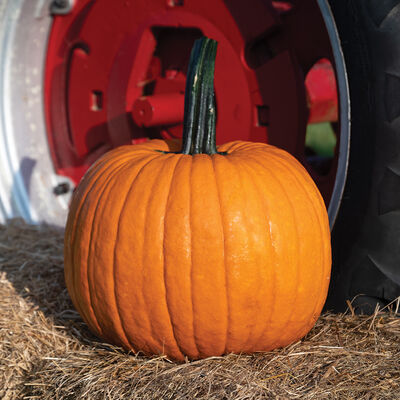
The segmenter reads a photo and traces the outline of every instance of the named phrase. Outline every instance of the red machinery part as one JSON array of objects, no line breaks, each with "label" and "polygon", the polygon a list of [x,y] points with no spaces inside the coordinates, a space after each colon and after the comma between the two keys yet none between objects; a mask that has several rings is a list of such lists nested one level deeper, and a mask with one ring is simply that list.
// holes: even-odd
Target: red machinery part
[{"label": "red machinery part", "polygon": [[331,63],[327,59],[322,59],[314,65],[307,75],[305,82],[307,91],[307,95],[308,107],[310,112],[309,117],[309,123],[332,122],[338,122],[338,105],[337,86],[334,72]]},{"label": "red machinery part", "polygon": [[[327,60],[322,59],[314,65],[307,75],[305,82],[309,112],[308,124],[324,122],[334,122],[338,121],[338,104],[335,75],[331,63]],[[139,97],[133,104],[132,113],[132,117],[136,125],[140,127],[149,127],[169,125],[174,125],[183,122],[184,108],[184,95],[180,93],[169,93],[164,94]]]},{"label": "red machinery part", "polygon": [[[158,137],[171,138],[181,136],[185,77],[191,47],[195,39],[203,34],[219,41],[215,75],[215,85],[217,109],[217,143],[235,140],[247,140],[268,142],[286,149],[307,165],[304,148],[306,127],[309,121],[333,121],[337,115],[336,85],[331,64],[332,57],[329,39],[317,3],[313,0],[272,1],[256,0],[245,2],[206,0],[113,0],[111,13],[109,0],[77,0],[69,14],[55,17],[49,41],[46,65],[45,90],[46,115],[50,148],[57,172],[78,182],[86,170],[95,159],[112,147]],[[310,169],[327,201],[330,196],[335,176],[335,165],[327,176],[321,177]],[[325,58],[324,69],[316,62]]]},{"label": "red machinery part", "polygon": [[133,104],[132,117],[137,126],[142,127],[148,127],[170,125],[174,125],[183,122],[184,104],[184,94],[180,93],[169,93],[167,94],[162,94],[143,97],[138,98]]},{"label": "red machinery part", "polygon": [[[331,63],[327,60],[322,60],[317,62],[307,75],[306,82],[307,97],[309,112],[308,123],[313,124],[323,122],[336,122],[338,119],[338,106],[335,75]],[[172,125],[183,122],[184,100],[184,95],[180,93],[169,93],[159,95],[139,97],[133,104],[132,111],[132,117],[137,126],[149,127],[153,126]]]}]

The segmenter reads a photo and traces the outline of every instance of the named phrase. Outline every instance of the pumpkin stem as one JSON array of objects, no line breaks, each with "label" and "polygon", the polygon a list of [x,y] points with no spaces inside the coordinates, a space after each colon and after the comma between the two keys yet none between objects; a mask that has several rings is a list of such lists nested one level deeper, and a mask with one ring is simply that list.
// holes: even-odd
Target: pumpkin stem
[{"label": "pumpkin stem", "polygon": [[218,153],[216,145],[216,113],[214,93],[214,78],[215,62],[217,47],[217,42],[209,38],[203,37],[196,41],[192,50],[189,63],[185,93],[183,140],[181,153],[193,155],[202,153],[210,155]]}]

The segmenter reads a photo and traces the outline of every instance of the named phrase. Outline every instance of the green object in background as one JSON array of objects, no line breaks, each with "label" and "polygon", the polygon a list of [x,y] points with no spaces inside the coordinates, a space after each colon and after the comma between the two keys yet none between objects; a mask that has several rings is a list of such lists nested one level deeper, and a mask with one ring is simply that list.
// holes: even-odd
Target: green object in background
[{"label": "green object in background", "polygon": [[333,129],[331,123],[327,122],[311,124],[307,125],[306,138],[305,143],[307,147],[311,148],[317,155],[327,157],[333,157],[337,140]]}]

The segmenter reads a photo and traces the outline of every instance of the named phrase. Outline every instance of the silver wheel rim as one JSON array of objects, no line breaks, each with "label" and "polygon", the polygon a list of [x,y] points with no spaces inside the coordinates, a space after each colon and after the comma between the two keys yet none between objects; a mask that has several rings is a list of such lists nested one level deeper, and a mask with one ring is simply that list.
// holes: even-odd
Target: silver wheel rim
[{"label": "silver wheel rim", "polygon": [[21,217],[31,224],[45,221],[59,225],[64,225],[68,207],[68,196],[54,196],[53,189],[61,179],[64,183],[67,179],[59,177],[55,174],[48,148],[43,106],[43,79],[47,41],[51,25],[50,0],[4,0],[0,6],[0,206],[0,222],[15,217]]},{"label": "silver wheel rim", "polygon": [[331,229],[332,229],[338,214],[342,198],[347,176],[350,142],[350,100],[346,69],[337,29],[334,20],[333,15],[327,0],[317,0],[329,35],[334,58],[338,89],[339,110],[340,120],[340,139],[338,153],[338,164],[333,191],[328,208],[328,214]]},{"label": "silver wheel rim", "polygon": [[[68,182],[72,188],[72,183],[68,178],[55,175],[47,141],[43,99],[43,80],[48,36],[51,28],[52,18],[50,14],[52,0],[3,0],[0,4],[0,223],[11,217],[21,217],[32,224],[44,221],[57,225],[64,225],[71,192],[56,196],[53,190],[58,184]],[[346,180],[350,138],[350,105],[346,71],[338,34],[330,8],[327,0],[317,0],[328,31],[333,52],[339,92],[340,126],[340,142],[338,152],[338,165],[333,192],[328,209],[329,221],[332,229],[338,213]]]}]

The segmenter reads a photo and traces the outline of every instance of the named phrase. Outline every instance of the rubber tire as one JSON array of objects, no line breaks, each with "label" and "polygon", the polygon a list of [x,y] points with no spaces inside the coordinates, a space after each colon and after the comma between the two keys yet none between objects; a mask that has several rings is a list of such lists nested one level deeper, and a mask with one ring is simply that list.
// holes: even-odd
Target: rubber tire
[{"label": "rubber tire", "polygon": [[351,104],[351,134],[348,173],[341,207],[332,232],[333,250],[333,268],[331,285],[325,309],[343,311],[347,308],[346,300],[353,300],[352,304],[359,313],[372,313],[377,305],[385,306],[400,296],[400,0],[329,0],[342,44],[348,76]]}]

